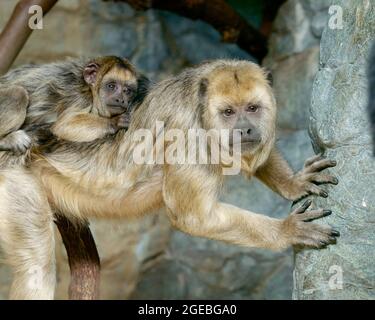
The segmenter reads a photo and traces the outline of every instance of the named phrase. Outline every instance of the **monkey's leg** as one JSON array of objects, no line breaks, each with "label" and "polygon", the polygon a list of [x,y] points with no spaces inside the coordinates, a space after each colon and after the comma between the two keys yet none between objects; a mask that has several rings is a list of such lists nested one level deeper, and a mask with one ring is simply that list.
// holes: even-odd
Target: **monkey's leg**
[{"label": "monkey's leg", "polygon": [[21,170],[0,171],[0,243],[4,251],[6,260],[12,268],[14,278],[11,286],[10,295],[10,299],[53,299],[55,287],[55,264],[53,222],[53,216],[46,198],[42,192],[34,178],[25,171]]},{"label": "monkey's leg", "polygon": [[0,88],[0,138],[20,128],[24,122],[26,117],[27,109],[29,102],[29,97],[27,91],[23,87],[17,86],[13,86],[8,88]]},{"label": "monkey's leg", "polygon": [[23,124],[25,120],[29,101],[29,97],[27,91],[23,88],[19,86],[14,86],[4,89],[0,89],[0,151],[12,151],[18,154],[24,154],[31,144],[31,140],[27,133],[22,130],[18,130]]},{"label": "monkey's leg", "polygon": [[291,245],[304,245],[318,248],[334,242],[338,233],[329,226],[323,226],[309,221],[328,215],[330,211],[321,209],[306,211],[311,203],[306,204],[295,210],[285,219],[276,219],[244,210],[234,206],[216,201],[216,182],[209,174],[202,172],[191,172],[195,170],[173,169],[166,174],[163,193],[167,211],[173,225],[182,231],[195,236],[203,237],[240,245],[278,250],[286,248]]},{"label": "monkey's leg", "polygon": [[269,187],[274,191],[278,193],[286,199],[295,201],[307,195],[312,194],[324,197],[328,196],[327,192],[317,185],[328,184],[332,184],[336,185],[338,183],[338,179],[332,175],[321,171],[336,166],[336,162],[330,159],[326,159],[319,155],[306,160],[304,167],[301,171],[294,173],[287,163],[275,148],[271,153],[267,162],[256,172],[256,176]]}]

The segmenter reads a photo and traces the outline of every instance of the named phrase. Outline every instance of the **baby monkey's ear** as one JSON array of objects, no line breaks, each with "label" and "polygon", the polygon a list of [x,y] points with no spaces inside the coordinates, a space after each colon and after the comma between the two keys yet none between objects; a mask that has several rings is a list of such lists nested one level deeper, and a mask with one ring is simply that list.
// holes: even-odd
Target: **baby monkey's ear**
[{"label": "baby monkey's ear", "polygon": [[98,63],[94,62],[89,62],[85,67],[83,71],[83,75],[84,79],[87,84],[92,85],[96,83],[98,71],[100,67]]}]

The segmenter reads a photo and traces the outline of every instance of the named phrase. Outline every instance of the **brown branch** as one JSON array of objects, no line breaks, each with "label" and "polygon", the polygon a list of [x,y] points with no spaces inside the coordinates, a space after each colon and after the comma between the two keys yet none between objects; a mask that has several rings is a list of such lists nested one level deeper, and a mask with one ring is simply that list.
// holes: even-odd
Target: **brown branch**
[{"label": "brown branch", "polygon": [[59,0],[22,0],[17,3],[11,16],[8,22],[0,34],[0,75],[6,73],[20,52],[33,30],[27,25],[30,17],[28,11],[31,5],[39,5],[43,10],[45,15],[55,4]]},{"label": "brown branch", "polygon": [[74,300],[94,300],[99,299],[100,267],[100,261],[97,249],[92,235],[88,223],[80,224],[74,224],[65,217],[57,214],[55,222],[60,232],[67,252],[71,275],[71,280],[69,288],[69,299]]},{"label": "brown branch", "polygon": [[126,2],[137,10],[159,9],[169,11],[194,20],[200,19],[210,24],[221,33],[223,42],[236,43],[241,48],[256,58],[261,61],[267,53],[267,43],[266,38],[257,30],[253,27],[224,0],[135,0],[103,0],[105,1]]},{"label": "brown branch", "polygon": [[[69,298],[74,300],[95,299],[99,298],[100,262],[96,246],[87,222],[77,229],[66,217],[60,216],[56,219],[56,223],[61,234],[68,256],[71,273],[71,280],[69,290]],[[28,10],[31,5],[40,5],[45,15],[55,4],[59,0],[22,0],[17,3],[13,12],[9,20],[0,35],[0,75],[6,73],[9,69],[26,42],[33,30],[28,27],[29,15]]]}]

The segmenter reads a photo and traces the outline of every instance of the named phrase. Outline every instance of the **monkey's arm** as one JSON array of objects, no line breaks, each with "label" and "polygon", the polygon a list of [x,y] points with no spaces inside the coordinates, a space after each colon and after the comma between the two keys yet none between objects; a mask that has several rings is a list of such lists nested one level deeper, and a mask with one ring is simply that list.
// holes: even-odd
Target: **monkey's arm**
[{"label": "monkey's arm", "polygon": [[258,178],[274,191],[278,193],[286,199],[294,201],[299,199],[309,194],[314,194],[324,197],[328,196],[327,192],[318,186],[318,184],[337,184],[338,182],[337,178],[329,174],[320,172],[324,169],[335,166],[337,162],[327,159],[325,159],[320,155],[307,159],[302,170],[296,173],[294,173],[286,161],[276,149],[273,149],[267,162],[260,168],[256,171],[256,177]]},{"label": "monkey's arm", "polygon": [[114,134],[121,128],[126,127],[125,121],[126,115],[121,115],[116,117],[110,118],[101,117],[87,112],[66,110],[59,117],[51,129],[53,134],[62,139],[74,142],[90,142],[102,138],[108,134]]},{"label": "monkey's arm", "polygon": [[337,233],[328,226],[323,226],[308,222],[329,214],[328,210],[319,209],[310,211],[306,211],[311,202],[307,202],[302,206],[296,209],[285,219],[281,220],[250,212],[228,204],[217,202],[216,197],[216,183],[209,174],[189,168],[185,170],[171,168],[165,176],[163,188],[163,195],[168,214],[173,225],[182,231],[194,236],[198,236],[244,246],[264,248],[279,250],[286,248],[291,245],[305,245],[315,247],[320,247],[332,242]]}]

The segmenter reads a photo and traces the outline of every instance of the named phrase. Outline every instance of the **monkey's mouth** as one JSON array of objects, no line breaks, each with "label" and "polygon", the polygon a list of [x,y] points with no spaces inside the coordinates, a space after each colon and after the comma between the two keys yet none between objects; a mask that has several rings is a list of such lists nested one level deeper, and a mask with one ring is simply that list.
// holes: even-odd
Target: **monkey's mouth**
[{"label": "monkey's mouth", "polygon": [[109,108],[121,111],[126,112],[128,111],[128,107],[126,107],[115,105],[108,105]]},{"label": "monkey's mouth", "polygon": [[254,146],[261,143],[261,139],[249,139],[249,140],[237,142],[230,142],[229,145],[231,147],[240,145],[241,147]]}]

